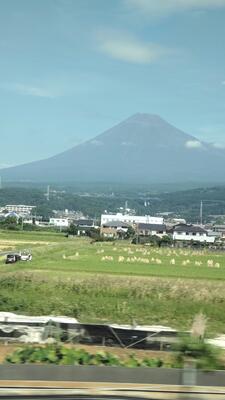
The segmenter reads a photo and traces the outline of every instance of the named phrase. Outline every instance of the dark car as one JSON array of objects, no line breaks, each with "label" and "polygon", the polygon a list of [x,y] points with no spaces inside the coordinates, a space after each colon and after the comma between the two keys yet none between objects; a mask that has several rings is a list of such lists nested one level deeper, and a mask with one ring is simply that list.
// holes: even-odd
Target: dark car
[{"label": "dark car", "polygon": [[20,255],[18,254],[8,254],[6,257],[6,259],[5,263],[8,264],[14,263],[20,260]]}]

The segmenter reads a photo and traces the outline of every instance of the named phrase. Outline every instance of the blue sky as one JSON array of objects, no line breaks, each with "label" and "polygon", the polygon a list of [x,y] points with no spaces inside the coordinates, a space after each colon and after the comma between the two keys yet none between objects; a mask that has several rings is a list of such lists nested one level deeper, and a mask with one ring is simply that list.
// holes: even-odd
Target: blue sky
[{"label": "blue sky", "polygon": [[200,139],[215,143],[220,146],[225,145],[225,50],[224,46],[225,28],[225,0],[18,0],[0,0],[0,135],[1,139],[0,156],[0,167],[13,165],[54,155],[100,133],[136,112],[144,112],[158,114],[173,124]]}]

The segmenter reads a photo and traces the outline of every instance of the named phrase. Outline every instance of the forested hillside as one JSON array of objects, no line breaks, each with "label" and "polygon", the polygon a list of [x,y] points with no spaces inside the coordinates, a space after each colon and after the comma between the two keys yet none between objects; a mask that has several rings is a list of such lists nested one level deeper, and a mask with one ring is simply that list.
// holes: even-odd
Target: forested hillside
[{"label": "forested hillside", "polygon": [[39,188],[14,188],[12,187],[1,189],[0,194],[0,206],[2,207],[7,204],[28,204],[37,206],[36,213],[45,217],[52,215],[52,210],[66,209],[73,210],[78,210],[89,216],[98,217],[106,210],[110,212],[118,211],[119,207],[124,207],[126,201],[129,208],[135,209],[138,214],[173,213],[178,216],[183,217],[190,221],[195,222],[199,221],[199,216],[200,202],[203,201],[203,217],[205,221],[209,220],[211,215],[218,215],[225,214],[225,186],[210,188],[195,189],[182,191],[157,193],[149,190],[147,187],[132,186],[124,187],[118,185],[115,191],[111,192],[107,186],[98,192],[94,191],[92,185],[90,192],[77,190],[71,187],[60,190],[50,191],[49,202],[45,194],[46,190]]}]

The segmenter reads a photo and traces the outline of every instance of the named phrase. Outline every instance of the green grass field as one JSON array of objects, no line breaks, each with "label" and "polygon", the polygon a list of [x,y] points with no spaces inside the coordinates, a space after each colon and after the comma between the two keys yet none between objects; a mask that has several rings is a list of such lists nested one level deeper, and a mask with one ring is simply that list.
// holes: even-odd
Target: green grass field
[{"label": "green grass field", "polygon": [[95,243],[91,244],[89,239],[83,238],[66,238],[62,235],[54,233],[26,232],[6,232],[0,231],[0,251],[19,250],[28,249],[32,250],[33,258],[32,262],[21,262],[11,265],[5,265],[3,256],[0,262],[0,309],[4,310],[30,314],[57,314],[72,315],[83,321],[91,322],[95,321],[129,323],[133,320],[141,324],[165,324],[182,329],[189,328],[194,315],[200,311],[207,315],[209,332],[225,332],[225,255],[221,253],[210,253],[206,250],[202,251],[171,249],[160,249],[147,246],[135,246],[126,241],[122,241],[115,243]]}]

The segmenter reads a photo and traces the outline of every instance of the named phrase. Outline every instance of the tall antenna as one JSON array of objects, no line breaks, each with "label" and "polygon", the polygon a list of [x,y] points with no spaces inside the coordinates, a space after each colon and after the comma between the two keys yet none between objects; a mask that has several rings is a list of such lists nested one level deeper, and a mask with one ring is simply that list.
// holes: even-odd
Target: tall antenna
[{"label": "tall antenna", "polygon": [[47,186],[47,189],[46,198],[48,202],[50,198],[50,185]]},{"label": "tall antenna", "polygon": [[203,220],[202,222],[203,216],[203,202],[201,199],[200,206],[200,224],[202,227]]}]

